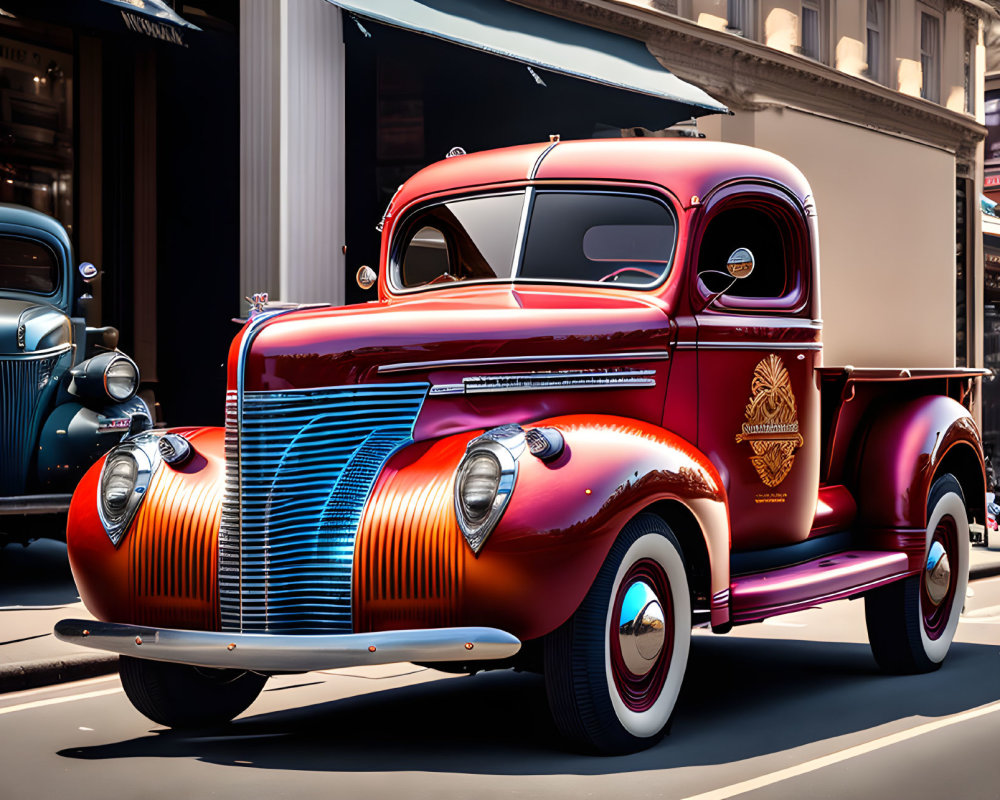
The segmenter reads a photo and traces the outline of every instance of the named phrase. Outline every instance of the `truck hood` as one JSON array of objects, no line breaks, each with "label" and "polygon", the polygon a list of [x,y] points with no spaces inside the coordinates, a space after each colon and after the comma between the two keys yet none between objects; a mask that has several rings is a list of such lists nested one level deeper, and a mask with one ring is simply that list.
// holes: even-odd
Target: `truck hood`
[{"label": "truck hood", "polygon": [[[272,317],[257,329],[245,361],[245,390],[287,390],[397,380],[404,374],[406,380],[425,379],[437,372],[482,368],[507,370],[520,362],[519,371],[546,369],[546,362],[565,368],[581,357],[607,356],[602,366],[615,366],[616,355],[640,352],[665,355],[674,331],[663,304],[649,296],[493,288],[480,290],[429,293],[426,298],[332,309],[304,310]],[[234,343],[230,356],[229,389],[236,389],[237,362],[247,327]]]},{"label": "truck hood", "polygon": [[26,301],[6,298],[0,298],[0,356],[23,355],[42,352],[70,345],[72,341],[72,332],[70,320],[64,313],[54,306],[44,303],[34,303]]}]

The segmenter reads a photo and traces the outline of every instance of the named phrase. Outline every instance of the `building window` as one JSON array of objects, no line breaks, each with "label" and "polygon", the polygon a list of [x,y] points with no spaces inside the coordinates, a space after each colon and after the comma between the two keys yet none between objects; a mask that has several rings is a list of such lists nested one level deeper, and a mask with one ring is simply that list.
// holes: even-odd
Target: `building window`
[{"label": "building window", "polygon": [[867,27],[866,50],[867,65],[865,73],[868,77],[880,83],[886,83],[884,63],[886,20],[886,0],[867,0]]},{"label": "building window", "polygon": [[974,85],[973,63],[975,56],[975,38],[973,34],[967,32],[965,40],[963,71],[963,81],[965,97],[965,112],[971,115],[975,115],[975,96]]},{"label": "building window", "polygon": [[937,16],[924,12],[920,12],[920,50],[922,77],[921,97],[936,102],[940,102],[940,20]]},{"label": "building window", "polygon": [[816,60],[822,60],[821,35],[821,6],[819,0],[807,0],[802,3],[801,14],[801,29],[800,50],[801,54]]},{"label": "building window", "polygon": [[754,35],[754,27],[753,23],[754,11],[754,0],[727,0],[727,7],[728,31],[751,39]]}]

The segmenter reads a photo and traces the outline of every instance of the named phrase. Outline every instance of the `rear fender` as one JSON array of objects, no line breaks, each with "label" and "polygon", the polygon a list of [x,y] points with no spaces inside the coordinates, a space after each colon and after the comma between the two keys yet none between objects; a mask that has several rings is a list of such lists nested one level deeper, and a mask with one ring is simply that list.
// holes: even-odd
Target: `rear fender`
[{"label": "rear fender", "polygon": [[860,519],[865,526],[876,529],[908,529],[921,530],[926,527],[927,499],[934,479],[945,472],[953,472],[962,485],[970,514],[985,520],[985,475],[979,431],[971,415],[961,404],[946,396],[935,395],[920,397],[893,407],[878,415],[869,428],[863,447],[857,479],[857,495]]},{"label": "rear fender", "polygon": [[573,415],[538,421],[535,425],[555,428],[564,436],[565,450],[548,464],[524,451],[519,460],[516,483],[503,517],[476,557],[459,531],[454,508],[454,474],[468,443],[480,433],[475,431],[409,446],[390,459],[374,488],[361,520],[355,554],[354,586],[355,631],[411,627],[486,624],[508,630],[524,641],[546,635],[567,620],[581,603],[620,530],[630,518],[651,507],[670,508],[669,500],[684,506],[696,520],[709,566],[714,625],[723,625],[728,619],[729,527],[725,491],[717,471],[690,443],[655,425],[624,418],[593,415]]}]

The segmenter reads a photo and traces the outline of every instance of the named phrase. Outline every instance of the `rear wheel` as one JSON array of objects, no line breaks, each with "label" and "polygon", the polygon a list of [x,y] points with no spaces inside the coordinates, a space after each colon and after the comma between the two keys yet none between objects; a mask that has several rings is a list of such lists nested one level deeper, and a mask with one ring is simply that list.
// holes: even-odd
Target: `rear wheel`
[{"label": "rear wheel", "polygon": [[656,743],[666,732],[683,679],[690,645],[691,612],[687,575],[680,547],[667,525],[658,517],[644,513],[627,524],[620,534],[585,599],[572,618],[546,639],[544,668],[547,694],[555,723],[563,735],[582,748],[608,755],[638,751]]},{"label": "rear wheel", "polygon": [[956,632],[968,585],[970,539],[968,517],[961,486],[953,475],[945,475],[935,480],[928,497],[928,519],[924,567],[921,573],[870,592],[865,600],[866,618],[870,642],[876,661],[884,671],[896,673],[920,673],[936,670],[944,660]]},{"label": "rear wheel", "polygon": [[213,669],[120,656],[119,671],[123,687],[127,696],[137,710],[152,721],[173,728],[203,728],[227,723],[247,708],[256,699],[267,680],[266,676],[238,670]]}]

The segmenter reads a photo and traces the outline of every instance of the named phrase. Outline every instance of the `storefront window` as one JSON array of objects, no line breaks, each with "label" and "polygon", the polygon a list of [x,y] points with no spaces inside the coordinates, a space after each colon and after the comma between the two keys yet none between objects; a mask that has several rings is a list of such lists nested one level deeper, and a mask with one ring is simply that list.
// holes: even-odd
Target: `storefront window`
[{"label": "storefront window", "polygon": [[0,201],[29,206],[56,218],[72,229],[73,161],[73,116],[72,99],[73,59],[71,54],[0,36]]}]

